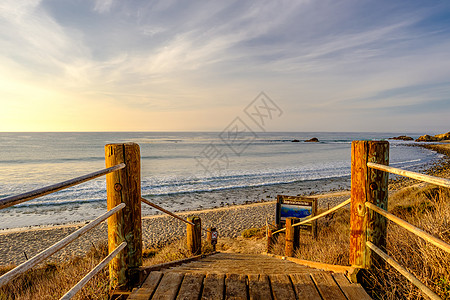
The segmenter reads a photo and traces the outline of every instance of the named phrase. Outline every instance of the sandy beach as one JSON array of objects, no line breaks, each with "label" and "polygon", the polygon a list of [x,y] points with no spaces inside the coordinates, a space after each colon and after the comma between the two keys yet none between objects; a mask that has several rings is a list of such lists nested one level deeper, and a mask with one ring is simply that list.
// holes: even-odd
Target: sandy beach
[{"label": "sandy beach", "polygon": [[[263,227],[267,222],[273,223],[275,214],[275,200],[277,194],[298,195],[296,194],[311,195],[315,191],[323,193],[314,197],[318,198],[319,208],[324,209],[336,205],[349,197],[350,178],[327,179],[325,183],[312,181],[308,183],[301,182],[260,187],[219,191],[211,193],[204,193],[205,198],[215,197],[219,200],[223,197],[228,197],[232,199],[248,199],[249,204],[243,205],[237,205],[194,211],[176,213],[184,218],[190,215],[196,215],[200,217],[204,228],[215,226],[219,233],[219,237],[235,237],[241,235],[242,230],[252,227]],[[77,224],[43,228],[17,229],[0,232],[0,265],[19,264],[40,252],[79,228],[83,225]],[[143,241],[145,247],[154,247],[185,236],[186,225],[180,221],[164,215],[156,215],[154,216],[144,216],[142,221],[143,231]],[[51,260],[65,259],[72,255],[82,255],[92,246],[102,242],[107,243],[107,226],[104,222],[75,241],[67,247],[52,256]],[[439,164],[429,166],[426,173],[449,178],[449,159],[447,155]],[[425,145],[435,150],[448,155],[450,144],[446,145]],[[391,183],[391,189],[397,189],[411,182],[407,180],[397,180]]]},{"label": "sandy beach", "polygon": [[[244,229],[254,227],[263,227],[266,223],[266,218],[269,223],[274,222],[275,212],[275,201],[256,203],[195,211],[176,213],[184,218],[190,215],[199,216],[202,220],[202,227],[206,228],[215,226],[219,233],[219,237],[238,237]],[[35,255],[76,230],[83,225],[66,225],[44,228],[23,229],[11,230],[0,233],[0,265],[19,264],[26,260],[25,255],[29,258]],[[154,247],[185,236],[186,228],[184,223],[171,217],[163,215],[142,217],[144,247]],[[72,255],[82,255],[92,246],[102,242],[107,243],[107,224],[104,222],[76,240],[64,249],[52,256],[50,260],[65,259]],[[319,196],[320,207],[336,204],[348,198],[348,192],[340,192]]]}]

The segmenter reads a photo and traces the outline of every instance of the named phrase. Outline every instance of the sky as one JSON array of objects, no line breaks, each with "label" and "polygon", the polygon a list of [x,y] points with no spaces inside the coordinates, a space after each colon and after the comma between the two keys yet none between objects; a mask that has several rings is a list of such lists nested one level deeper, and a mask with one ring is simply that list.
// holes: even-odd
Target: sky
[{"label": "sky", "polygon": [[323,1],[319,0],[309,1],[187,1],[49,0],[1,0],[0,8],[0,131],[221,131],[238,117],[245,121],[245,109],[263,91],[281,111],[266,124],[265,131],[352,131],[440,133],[450,131],[450,1]]}]

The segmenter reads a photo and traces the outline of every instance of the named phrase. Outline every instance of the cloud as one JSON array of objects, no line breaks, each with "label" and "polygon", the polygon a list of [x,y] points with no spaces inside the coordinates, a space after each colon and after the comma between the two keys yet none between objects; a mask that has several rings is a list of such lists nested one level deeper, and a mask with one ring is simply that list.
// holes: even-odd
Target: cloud
[{"label": "cloud", "polygon": [[[383,1],[262,1],[255,3],[240,1],[211,2],[203,1],[81,1],[75,0],[49,1],[1,1],[0,6],[0,61],[2,65],[0,76],[14,75],[14,86],[33,86],[54,91],[53,95],[67,95],[82,102],[99,102],[133,111],[163,112],[174,111],[181,113],[196,110],[242,109],[243,101],[250,101],[261,89],[284,101],[284,110],[300,113],[306,111],[347,115],[349,111],[402,109],[419,112],[429,103],[436,101],[443,110],[448,84],[444,79],[450,76],[449,26],[442,15],[449,12],[449,4],[394,3]],[[0,92],[20,101],[24,94],[0,88]],[[222,128],[223,124],[215,124],[208,127]]]},{"label": "cloud", "polygon": [[94,11],[98,12],[99,13],[104,13],[109,12],[114,4],[114,0],[96,0],[95,2]]}]

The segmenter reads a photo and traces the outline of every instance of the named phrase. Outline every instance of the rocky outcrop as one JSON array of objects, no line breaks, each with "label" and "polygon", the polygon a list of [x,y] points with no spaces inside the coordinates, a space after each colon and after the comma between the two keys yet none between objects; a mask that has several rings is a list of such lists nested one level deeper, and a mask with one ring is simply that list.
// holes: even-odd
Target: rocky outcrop
[{"label": "rocky outcrop", "polygon": [[420,136],[417,140],[416,138],[416,142],[433,142],[437,141],[450,140],[450,132],[447,132],[447,133],[435,135],[435,136],[426,135]]},{"label": "rocky outcrop", "polygon": [[308,140],[305,140],[305,142],[319,142],[318,138],[314,137]]},{"label": "rocky outcrop", "polygon": [[407,141],[414,140],[413,138],[405,135],[400,135],[402,136],[394,137],[393,137],[389,139],[396,140],[402,140]]}]

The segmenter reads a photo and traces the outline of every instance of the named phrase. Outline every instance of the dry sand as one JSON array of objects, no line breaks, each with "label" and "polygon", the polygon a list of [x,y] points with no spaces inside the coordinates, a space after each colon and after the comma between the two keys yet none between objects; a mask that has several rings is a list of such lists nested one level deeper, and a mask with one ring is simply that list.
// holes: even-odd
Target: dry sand
[{"label": "dry sand", "polygon": [[[265,202],[188,212],[177,213],[183,217],[193,215],[200,216],[203,228],[216,227],[219,233],[219,237],[235,237],[240,235],[244,229],[254,227],[263,227],[266,223],[266,218],[269,223],[274,222],[275,214],[275,201]],[[25,255],[30,258],[81,227],[83,225],[65,225],[56,227],[14,230],[0,233],[0,265],[19,264],[26,260]],[[143,217],[142,222],[144,247],[153,247],[185,236],[186,228],[184,223],[174,218],[162,215]],[[91,247],[101,242],[107,243],[107,226],[104,222],[76,240],[64,249],[56,253],[50,260],[66,259],[71,255],[82,255]],[[319,196],[319,203],[334,205],[348,198],[348,192]]]}]

